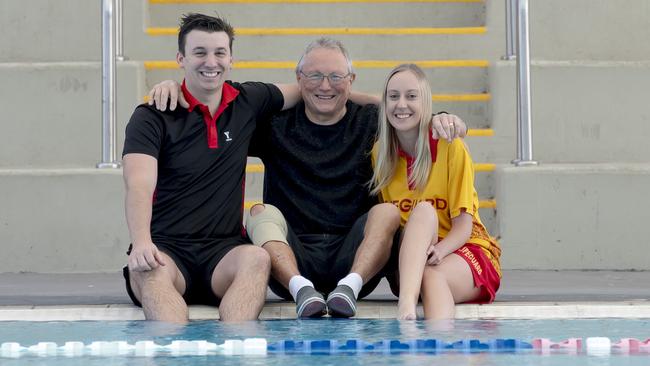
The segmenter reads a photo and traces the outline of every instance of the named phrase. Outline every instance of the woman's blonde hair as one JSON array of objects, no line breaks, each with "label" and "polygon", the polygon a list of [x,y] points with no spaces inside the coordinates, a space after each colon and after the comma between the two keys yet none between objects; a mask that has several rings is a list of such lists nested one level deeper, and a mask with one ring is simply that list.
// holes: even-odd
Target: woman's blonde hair
[{"label": "woman's blonde hair", "polygon": [[385,81],[379,113],[377,134],[378,150],[372,179],[369,184],[372,194],[377,194],[390,183],[394,175],[398,159],[398,142],[395,130],[388,121],[386,113],[387,87],[392,77],[401,72],[410,72],[418,79],[421,107],[421,113],[419,127],[419,134],[416,146],[416,155],[409,181],[409,186],[414,186],[419,192],[425,188],[431,169],[432,164],[429,140],[430,129],[432,117],[431,94],[431,88],[424,73],[421,68],[414,64],[401,64],[391,71]]}]

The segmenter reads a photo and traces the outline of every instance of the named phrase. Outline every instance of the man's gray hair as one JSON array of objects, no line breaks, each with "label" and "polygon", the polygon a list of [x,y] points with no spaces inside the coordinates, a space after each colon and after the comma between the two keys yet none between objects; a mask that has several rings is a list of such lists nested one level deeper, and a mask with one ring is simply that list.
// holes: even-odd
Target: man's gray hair
[{"label": "man's gray hair", "polygon": [[296,74],[302,71],[302,68],[304,64],[306,55],[315,49],[323,48],[327,49],[331,49],[340,51],[344,56],[346,60],[348,68],[348,73],[354,73],[353,69],[352,62],[349,55],[347,50],[340,41],[330,38],[322,37],[312,42],[307,46],[298,63],[296,67]]}]

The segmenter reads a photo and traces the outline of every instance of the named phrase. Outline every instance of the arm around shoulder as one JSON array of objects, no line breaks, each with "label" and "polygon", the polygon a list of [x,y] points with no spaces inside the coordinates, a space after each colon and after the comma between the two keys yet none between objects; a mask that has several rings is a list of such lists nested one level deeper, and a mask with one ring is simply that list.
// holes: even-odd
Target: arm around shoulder
[{"label": "arm around shoulder", "polygon": [[368,94],[356,91],[351,91],[349,99],[354,103],[360,105],[365,105],[370,104],[379,105],[381,102],[381,97],[376,95]]},{"label": "arm around shoulder", "polygon": [[289,84],[284,84],[276,83],[275,86],[279,89],[282,94],[284,99],[284,103],[282,109],[282,110],[286,110],[292,108],[301,100],[301,96],[299,88],[297,83]]}]

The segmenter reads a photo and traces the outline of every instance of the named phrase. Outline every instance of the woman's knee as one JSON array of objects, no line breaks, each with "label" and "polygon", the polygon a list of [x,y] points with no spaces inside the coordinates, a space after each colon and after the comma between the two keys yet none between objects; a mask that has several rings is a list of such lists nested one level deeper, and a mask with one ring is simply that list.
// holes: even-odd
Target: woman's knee
[{"label": "woman's knee", "polygon": [[437,225],[438,223],[436,210],[430,202],[423,201],[416,204],[411,213],[409,220],[425,220],[429,222],[433,225]]}]

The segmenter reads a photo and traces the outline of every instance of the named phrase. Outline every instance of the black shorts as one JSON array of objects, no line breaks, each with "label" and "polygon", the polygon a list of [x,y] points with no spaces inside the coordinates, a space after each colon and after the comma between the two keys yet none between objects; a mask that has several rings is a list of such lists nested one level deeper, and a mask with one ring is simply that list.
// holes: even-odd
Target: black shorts
[{"label": "black shorts", "polygon": [[[288,224],[287,240],[296,258],[299,271],[301,275],[313,282],[316,289],[326,295],[337,286],[338,281],[348,274],[353,264],[356,252],[364,237],[364,231],[367,215],[366,213],[356,221],[348,233],[344,235],[320,234],[306,234],[296,235]],[[397,270],[399,234],[399,229],[394,238],[391,255],[387,264],[371,279],[365,284],[359,294],[359,298],[365,297],[375,289],[382,277]],[[271,276],[268,287],[277,295],[287,300],[293,300],[289,291]]]},{"label": "black shorts", "polygon": [[[161,242],[155,243],[159,250],[170,256],[184,277],[186,288],[183,298],[188,305],[195,304],[218,306],[221,299],[216,296],[213,291],[211,285],[211,280],[214,270],[217,265],[229,251],[237,246],[248,244],[247,240],[242,237],[231,237],[233,238],[222,239],[213,243],[207,244],[203,243],[177,244],[163,243]],[[131,287],[128,266],[123,267],[123,275],[126,281],[126,288],[129,296],[135,305],[142,306],[135,296]],[[126,255],[129,255],[133,246],[130,245]]]}]

